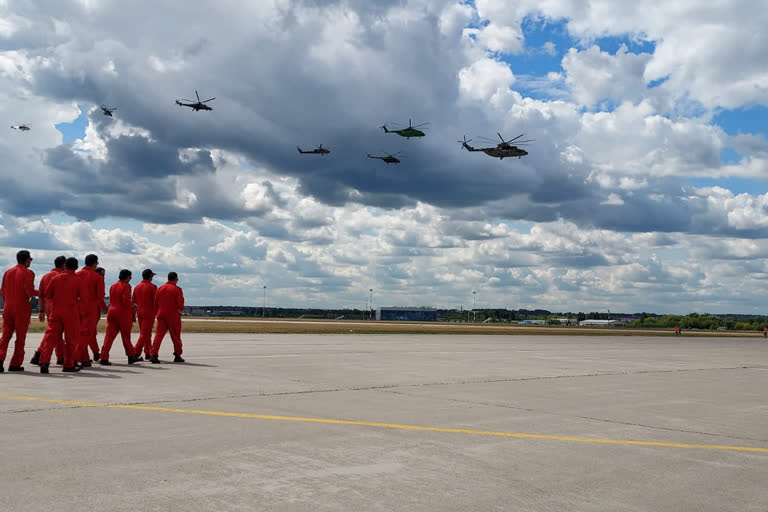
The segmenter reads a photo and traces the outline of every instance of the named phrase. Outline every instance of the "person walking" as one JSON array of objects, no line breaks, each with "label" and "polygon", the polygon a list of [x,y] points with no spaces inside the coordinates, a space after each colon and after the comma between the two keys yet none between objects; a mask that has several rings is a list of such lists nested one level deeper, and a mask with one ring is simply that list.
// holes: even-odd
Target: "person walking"
[{"label": "person walking", "polygon": [[31,319],[31,308],[30,299],[34,296],[38,296],[38,292],[34,287],[35,274],[29,268],[33,259],[28,250],[21,250],[16,255],[17,265],[8,270],[4,273],[0,290],[4,301],[2,333],[0,340],[0,372],[4,371],[3,365],[11,338],[15,331],[16,337],[13,355],[9,363],[8,371],[19,372],[24,371],[23,364],[26,335]]},{"label": "person walking", "polygon": [[130,282],[132,275],[130,270],[124,269],[119,272],[119,280],[111,286],[109,294],[110,304],[107,315],[107,323],[105,336],[100,355],[100,364],[108,366],[112,364],[109,359],[112,344],[118,333],[120,334],[125,352],[128,359],[128,364],[133,364],[142,359],[136,356],[130,337],[133,320],[133,311],[131,299],[131,289]]},{"label": "person walking", "polygon": [[140,332],[139,337],[135,346],[135,355],[140,358],[143,349],[146,361],[151,359],[152,341],[152,330],[157,312],[155,308],[155,298],[157,291],[157,287],[152,281],[154,275],[157,275],[150,269],[145,269],[142,273],[143,280],[133,290],[132,302],[138,322]]},{"label": "person walking", "polygon": [[157,290],[155,301],[157,313],[157,327],[151,350],[151,363],[156,364],[160,363],[158,355],[161,344],[167,330],[170,334],[174,348],[174,363],[181,363],[185,362],[181,356],[183,352],[181,336],[181,314],[184,308],[183,290],[178,286],[178,276],[176,272],[169,272],[168,281]]},{"label": "person walking", "polygon": [[54,347],[63,336],[64,349],[63,372],[76,372],[81,369],[74,364],[74,354],[80,347],[81,338],[80,323],[80,304],[85,293],[85,282],[74,273],[78,267],[78,262],[76,258],[70,257],[65,262],[64,271],[52,279],[46,290],[46,301],[50,303],[51,313],[46,331],[43,337],[40,359],[40,373],[45,374],[49,373],[49,365],[52,352]]},{"label": "person walking", "polygon": [[[62,255],[54,259],[54,268],[43,276],[40,281],[39,288],[39,300],[38,307],[39,311],[38,318],[40,322],[45,322],[47,317],[50,322],[51,306],[50,302],[46,300],[46,294],[47,286],[53,278],[63,272],[65,263],[67,258]],[[57,364],[63,364],[63,339],[60,338],[55,345],[55,352],[57,359]],[[42,340],[30,361],[31,365],[39,365],[39,361],[42,349]]]},{"label": "person walking", "polygon": [[94,360],[100,360],[99,346],[97,339],[97,327],[100,317],[101,307],[104,303],[105,287],[103,277],[95,270],[99,265],[98,255],[90,254],[85,257],[85,266],[75,274],[84,281],[84,294],[80,302],[80,319],[81,339],[74,358],[81,363],[83,367],[91,367],[88,348],[92,349]]}]

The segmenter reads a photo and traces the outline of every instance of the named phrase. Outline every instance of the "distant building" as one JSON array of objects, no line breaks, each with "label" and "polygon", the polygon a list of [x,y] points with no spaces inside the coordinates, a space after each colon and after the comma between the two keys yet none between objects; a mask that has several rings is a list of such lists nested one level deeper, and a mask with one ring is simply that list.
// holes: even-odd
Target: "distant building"
[{"label": "distant building", "polygon": [[376,320],[409,321],[437,321],[437,310],[433,308],[423,307],[399,307],[393,306],[391,307],[379,307],[376,311]]},{"label": "distant building", "polygon": [[606,320],[592,319],[588,319],[579,322],[579,326],[584,327],[617,327],[626,326],[626,323],[618,320]]},{"label": "distant building", "polygon": [[536,319],[525,319],[527,320],[522,320],[517,323],[520,325],[546,325],[546,320]]}]

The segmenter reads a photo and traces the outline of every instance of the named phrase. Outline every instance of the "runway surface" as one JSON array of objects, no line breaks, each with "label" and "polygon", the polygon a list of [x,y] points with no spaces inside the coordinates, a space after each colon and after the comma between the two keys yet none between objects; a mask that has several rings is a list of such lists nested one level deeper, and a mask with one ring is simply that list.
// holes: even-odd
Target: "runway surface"
[{"label": "runway surface", "polygon": [[[184,338],[186,364],[127,365],[114,346],[112,367],[98,367],[73,375],[60,373],[58,366],[46,377],[28,364],[23,374],[0,374],[0,423],[4,436],[0,453],[0,511],[44,511],[67,502],[85,510],[388,510],[544,510],[549,511],[768,510],[768,344],[761,339],[582,336],[300,335],[187,334]],[[170,339],[160,358],[172,361]],[[36,347],[41,335],[29,335],[28,347]]]}]

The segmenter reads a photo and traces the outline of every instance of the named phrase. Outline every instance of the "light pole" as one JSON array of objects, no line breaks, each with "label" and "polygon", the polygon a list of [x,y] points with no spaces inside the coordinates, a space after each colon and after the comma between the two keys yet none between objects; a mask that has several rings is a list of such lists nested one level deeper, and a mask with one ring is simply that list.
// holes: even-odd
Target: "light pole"
[{"label": "light pole", "polygon": [[263,287],[263,302],[262,317],[265,318],[266,297],[266,290],[267,288],[265,284]]},{"label": "light pole", "polygon": [[373,290],[371,287],[369,290],[370,297],[369,295],[369,303],[370,307],[369,312],[369,319],[372,319],[373,317],[372,315],[373,311],[373,307],[372,296]]},{"label": "light pole", "polygon": [[476,313],[475,309],[476,305],[476,291],[473,291],[473,322],[476,322]]}]

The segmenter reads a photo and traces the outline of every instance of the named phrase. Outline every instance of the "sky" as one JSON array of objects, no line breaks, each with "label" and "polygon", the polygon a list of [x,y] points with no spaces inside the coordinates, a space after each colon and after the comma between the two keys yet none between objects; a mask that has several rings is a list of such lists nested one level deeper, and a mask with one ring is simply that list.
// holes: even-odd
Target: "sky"
[{"label": "sky", "polygon": [[[499,307],[571,311],[768,313],[768,30],[768,11],[761,0],[698,1],[616,0],[326,0],[202,1],[197,2],[77,0],[0,0],[0,117],[7,125],[29,124],[32,131],[0,130],[0,264],[10,268],[19,248],[33,251],[35,273],[43,275],[56,255],[98,254],[111,285],[121,268],[133,269],[135,285],[143,268],[178,273],[188,304],[261,306],[276,307],[365,308],[371,295],[374,306]],[[479,146],[499,133],[508,139],[525,133],[529,156],[500,160],[462,150],[457,141],[465,136]],[[383,123],[406,125],[429,123],[424,138],[407,140],[379,129]],[[215,109],[209,113],[176,106],[174,99],[193,98],[196,90]],[[365,156],[401,152],[402,163],[389,165]],[[330,147],[331,155],[300,155],[295,148]],[[101,114],[99,104],[118,108],[112,119]]]}]

